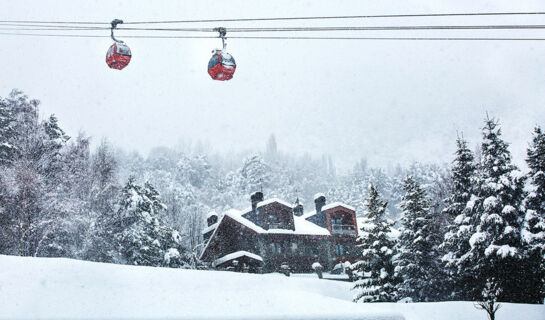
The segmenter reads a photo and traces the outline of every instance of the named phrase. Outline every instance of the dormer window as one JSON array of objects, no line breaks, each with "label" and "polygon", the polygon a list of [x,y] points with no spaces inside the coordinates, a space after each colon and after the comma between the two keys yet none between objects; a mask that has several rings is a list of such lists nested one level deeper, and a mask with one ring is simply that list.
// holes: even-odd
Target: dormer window
[{"label": "dormer window", "polygon": [[281,229],[282,227],[279,218],[277,214],[270,214],[268,215],[269,229]]},{"label": "dormer window", "polygon": [[341,211],[337,211],[330,214],[331,232],[332,234],[343,235],[349,235],[356,236],[356,229],[353,222],[352,217],[350,214]]}]

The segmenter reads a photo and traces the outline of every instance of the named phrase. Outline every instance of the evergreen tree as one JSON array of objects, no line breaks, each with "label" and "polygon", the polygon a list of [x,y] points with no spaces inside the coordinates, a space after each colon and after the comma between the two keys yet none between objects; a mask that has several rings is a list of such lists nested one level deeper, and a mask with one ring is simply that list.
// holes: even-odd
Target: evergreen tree
[{"label": "evergreen tree", "polygon": [[354,288],[357,292],[353,301],[360,302],[390,302],[397,301],[398,296],[396,290],[396,280],[394,274],[394,267],[392,259],[394,254],[395,241],[390,238],[390,234],[393,222],[385,218],[387,203],[381,200],[377,189],[372,185],[369,186],[369,194],[365,203],[366,209],[365,215],[359,236],[357,240],[358,246],[362,251],[362,259],[351,266],[358,280],[355,283]]},{"label": "evergreen tree", "polygon": [[82,258],[89,245],[90,228],[94,221],[94,217],[90,212],[90,202],[91,184],[89,138],[80,133],[76,139],[62,150],[58,164],[60,170],[53,175],[57,177],[54,188],[47,193],[44,198],[44,211],[48,213],[47,218],[42,221],[41,225],[43,232],[37,250],[38,256]]},{"label": "evergreen tree", "polygon": [[161,201],[158,193],[152,185],[147,182],[143,187],[136,184],[134,178],[130,178],[121,192],[121,199],[120,208],[113,220],[111,233],[115,246],[114,261],[119,263],[154,266],[172,265],[172,257],[179,257],[175,253],[184,252],[181,243],[181,237],[177,231],[163,224],[157,217],[158,212],[165,209],[165,205]]},{"label": "evergreen tree", "polygon": [[508,144],[501,139],[501,131],[495,119],[487,119],[483,128],[483,140],[481,146],[482,153],[476,193],[477,197],[470,204],[472,211],[471,221],[474,229],[469,241],[471,249],[459,262],[466,266],[470,266],[471,270],[476,278],[468,297],[473,300],[480,300],[482,291],[488,278],[493,278],[497,287],[501,290],[500,301],[519,302],[526,302],[528,285],[526,281],[525,268],[521,268],[525,253],[521,245],[521,232],[523,213],[522,202],[524,194],[523,189],[524,178],[511,162],[511,155],[508,149]]},{"label": "evergreen tree", "polygon": [[433,239],[429,202],[425,193],[418,183],[410,175],[405,179],[403,188],[406,194],[402,197],[401,207],[403,211],[401,219],[402,227],[401,234],[399,240],[399,253],[396,257],[395,262],[397,275],[402,278],[398,286],[399,294],[400,298],[410,298],[414,301],[428,301],[435,296],[436,284],[436,267],[433,254]]},{"label": "evergreen tree", "polygon": [[260,190],[269,186],[272,179],[271,174],[271,170],[270,166],[265,163],[263,159],[260,155],[255,155],[250,157],[245,160],[243,166],[240,170],[241,180],[242,183],[241,188],[247,194]]},{"label": "evergreen tree", "polygon": [[448,225],[441,248],[443,254],[442,261],[446,272],[448,289],[452,292],[445,298],[456,299],[464,299],[467,291],[469,287],[473,286],[472,280],[471,271],[459,264],[459,259],[470,250],[469,239],[472,234],[472,229],[471,220],[466,208],[467,203],[469,202],[474,191],[475,173],[475,167],[473,154],[467,146],[467,142],[458,136],[456,156],[451,169],[453,188],[451,196],[445,199],[446,207],[443,211],[448,220]]},{"label": "evergreen tree", "polygon": [[529,290],[531,302],[538,303],[542,303],[545,296],[545,136],[540,127],[536,127],[534,131],[534,135],[532,143],[527,150],[527,163],[530,170],[528,176],[530,193],[529,191],[526,200],[526,205],[527,211],[525,216],[522,234],[528,255],[527,262],[528,277],[530,282],[530,286]]},{"label": "evergreen tree", "polygon": [[266,146],[266,150],[265,154],[266,160],[270,162],[274,162],[276,160],[277,154],[277,144],[276,139],[274,134],[271,134],[267,142]]},{"label": "evergreen tree", "polygon": [[14,157],[17,150],[15,146],[12,144],[14,139],[15,134],[14,123],[15,120],[13,116],[12,111],[9,104],[5,100],[0,98],[0,166],[4,166],[12,162]]}]

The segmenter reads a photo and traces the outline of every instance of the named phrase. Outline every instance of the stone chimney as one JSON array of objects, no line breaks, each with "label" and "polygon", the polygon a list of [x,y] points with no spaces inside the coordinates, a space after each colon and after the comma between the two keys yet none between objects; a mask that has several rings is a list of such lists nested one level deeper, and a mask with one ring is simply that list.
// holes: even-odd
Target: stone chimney
[{"label": "stone chimney", "polygon": [[325,205],[326,201],[325,195],[321,193],[319,193],[314,196],[315,207],[316,209],[316,213],[318,216],[321,212],[322,211],[322,207]]},{"label": "stone chimney", "polygon": [[298,197],[295,203],[295,208],[294,206],[293,212],[295,216],[302,216],[303,214],[304,209],[302,204],[300,204]]},{"label": "stone chimney", "polygon": [[262,192],[258,191],[257,191],[253,193],[252,192],[251,197],[252,211],[255,212],[256,210],[257,204],[262,201],[263,201],[264,197]]}]

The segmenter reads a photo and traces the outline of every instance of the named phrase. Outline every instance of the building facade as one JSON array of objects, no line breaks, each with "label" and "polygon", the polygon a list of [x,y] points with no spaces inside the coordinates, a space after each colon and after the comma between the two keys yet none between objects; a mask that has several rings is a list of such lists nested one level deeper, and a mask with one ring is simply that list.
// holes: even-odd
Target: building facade
[{"label": "building facade", "polygon": [[279,270],[283,264],[296,272],[309,272],[313,263],[318,262],[328,271],[337,263],[347,261],[353,262],[359,256],[355,241],[358,234],[355,209],[348,205],[340,203],[326,204],[325,196],[321,194],[315,195],[315,209],[305,214],[303,206],[299,203],[291,204],[278,199],[264,200],[262,192],[255,192],[251,197],[251,207],[243,211],[231,210],[224,213],[220,220],[214,212],[207,217],[208,227],[203,230],[205,245],[200,259],[219,269],[230,268],[247,268],[269,272]]}]

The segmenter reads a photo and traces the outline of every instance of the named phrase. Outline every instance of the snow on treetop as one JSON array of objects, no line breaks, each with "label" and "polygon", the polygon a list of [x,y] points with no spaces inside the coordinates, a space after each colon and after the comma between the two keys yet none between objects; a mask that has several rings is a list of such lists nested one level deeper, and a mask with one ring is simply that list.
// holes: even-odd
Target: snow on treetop
[{"label": "snow on treetop", "polygon": [[401,232],[397,229],[393,227],[390,227],[390,233],[389,231],[388,235],[391,240],[395,240],[399,238],[401,234]]},{"label": "snow on treetop", "polygon": [[504,220],[503,219],[501,216],[495,213],[489,215],[483,214],[481,217],[481,221],[485,221],[488,223],[492,222],[496,224],[502,224]]},{"label": "snow on treetop", "polygon": [[323,268],[321,264],[318,262],[314,262],[311,267],[312,267],[312,269],[316,270],[318,268]]},{"label": "snow on treetop", "polygon": [[464,220],[465,216],[464,214],[460,214],[454,219],[454,223],[459,225],[460,223],[461,225]]},{"label": "snow on treetop", "polygon": [[485,256],[489,256],[495,253],[498,256],[505,258],[508,256],[515,257],[518,253],[518,252],[517,248],[512,247],[508,245],[496,246],[498,245],[490,245],[485,251]]},{"label": "snow on treetop", "polygon": [[503,214],[515,213],[516,211],[516,210],[513,206],[509,205],[508,205],[504,206],[504,207],[502,211]]},{"label": "snow on treetop", "polygon": [[475,232],[471,237],[469,241],[470,245],[472,248],[475,247],[476,244],[479,243],[483,242],[486,238],[486,234],[482,232]]},{"label": "snow on treetop", "polygon": [[256,254],[251,253],[247,251],[238,251],[226,255],[212,262],[212,266],[215,267],[222,264],[223,263],[230,260],[239,258],[244,256],[263,262],[263,258],[260,256]]},{"label": "snow on treetop", "polygon": [[486,210],[491,210],[495,205],[496,207],[497,202],[497,198],[493,196],[490,196],[484,200],[483,205]]},{"label": "snow on treetop", "polygon": [[316,200],[321,197],[324,197],[325,199],[325,195],[322,193],[316,193],[314,196],[314,200]]},{"label": "snow on treetop", "polygon": [[470,200],[467,202],[466,207],[468,209],[473,210],[474,206],[476,202],[479,198],[477,196],[473,195],[471,195]]},{"label": "snow on treetop", "polygon": [[180,254],[178,250],[174,248],[169,248],[165,253],[164,257],[164,261],[168,264],[170,264],[171,259],[175,259],[180,257]]}]

